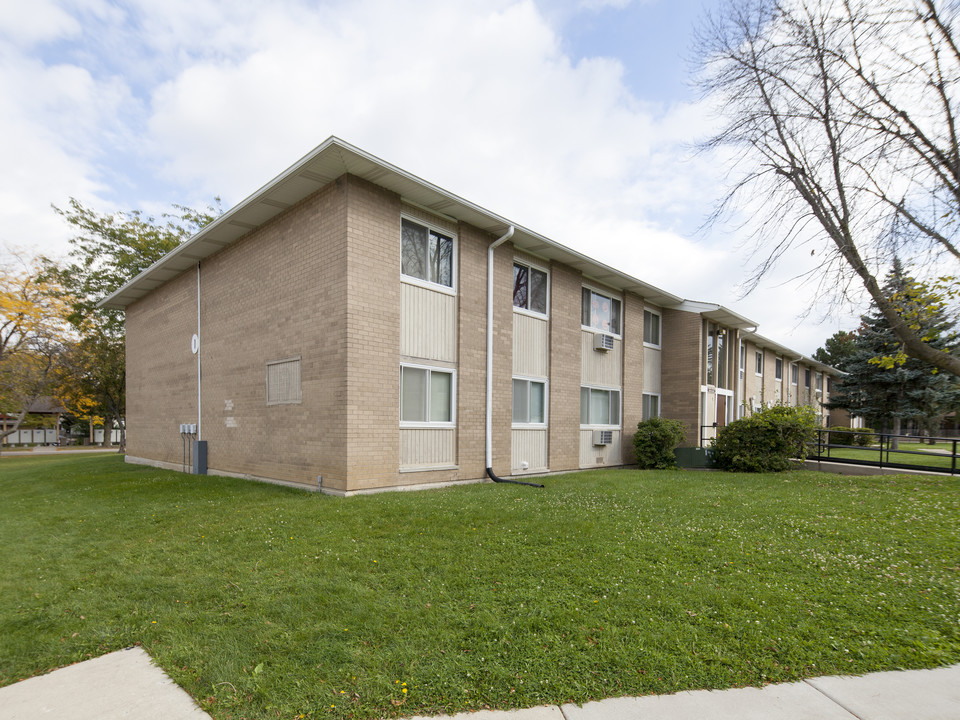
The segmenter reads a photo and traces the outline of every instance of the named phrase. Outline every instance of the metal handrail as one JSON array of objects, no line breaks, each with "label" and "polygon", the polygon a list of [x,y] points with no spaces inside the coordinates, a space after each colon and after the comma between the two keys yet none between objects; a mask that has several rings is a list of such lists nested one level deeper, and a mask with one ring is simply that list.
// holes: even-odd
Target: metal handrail
[{"label": "metal handrail", "polygon": [[[811,447],[812,452],[807,456],[811,459],[826,460],[833,462],[902,469],[912,469],[939,472],[949,472],[945,466],[895,461],[897,456],[950,457],[949,473],[954,476],[958,470],[958,438],[924,437],[887,433],[871,433],[877,440],[876,445],[872,444],[868,446],[832,442],[835,438],[831,436],[847,434],[852,436],[858,433],[857,429],[845,430],[818,429],[815,448]],[[951,444],[952,452],[935,452],[916,449],[901,449],[892,447],[893,441],[903,439],[911,442],[926,441],[947,443]],[[877,460],[844,457],[835,454],[833,450],[843,450],[872,451],[877,453]],[[891,462],[891,453],[896,454]]]}]

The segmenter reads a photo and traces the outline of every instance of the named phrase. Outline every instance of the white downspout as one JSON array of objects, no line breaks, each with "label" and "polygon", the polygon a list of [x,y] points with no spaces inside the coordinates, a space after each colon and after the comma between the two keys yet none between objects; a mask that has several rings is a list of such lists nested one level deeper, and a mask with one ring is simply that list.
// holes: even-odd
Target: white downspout
[{"label": "white downspout", "polygon": [[198,341],[197,348],[197,441],[202,440],[202,427],[201,429],[202,417],[201,372],[201,328],[200,313],[201,311],[200,262],[197,262],[197,337]]},{"label": "white downspout", "polygon": [[488,470],[492,469],[492,422],[493,368],[493,332],[494,328],[493,315],[494,280],[493,276],[494,264],[494,252],[497,247],[510,239],[514,235],[515,227],[511,224],[506,233],[488,246],[487,291],[487,328],[486,351],[486,406],[485,429],[485,466]]}]

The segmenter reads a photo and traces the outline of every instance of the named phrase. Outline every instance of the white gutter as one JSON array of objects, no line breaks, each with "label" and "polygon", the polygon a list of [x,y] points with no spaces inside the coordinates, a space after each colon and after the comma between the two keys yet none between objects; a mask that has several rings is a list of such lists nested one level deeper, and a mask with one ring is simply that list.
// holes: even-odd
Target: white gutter
[{"label": "white gutter", "polygon": [[487,330],[486,353],[486,407],[485,430],[485,461],[487,469],[492,469],[492,417],[493,373],[493,313],[494,281],[493,277],[494,263],[494,252],[496,248],[508,240],[514,235],[515,227],[511,224],[506,233],[488,246],[487,291]]}]

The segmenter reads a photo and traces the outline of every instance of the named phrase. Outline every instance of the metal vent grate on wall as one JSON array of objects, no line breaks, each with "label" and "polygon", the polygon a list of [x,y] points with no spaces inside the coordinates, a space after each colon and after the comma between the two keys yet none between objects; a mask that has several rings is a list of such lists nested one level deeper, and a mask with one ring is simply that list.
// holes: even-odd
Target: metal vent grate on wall
[{"label": "metal vent grate on wall", "polygon": [[287,404],[297,404],[301,402],[301,361],[299,357],[266,363],[266,405]]}]

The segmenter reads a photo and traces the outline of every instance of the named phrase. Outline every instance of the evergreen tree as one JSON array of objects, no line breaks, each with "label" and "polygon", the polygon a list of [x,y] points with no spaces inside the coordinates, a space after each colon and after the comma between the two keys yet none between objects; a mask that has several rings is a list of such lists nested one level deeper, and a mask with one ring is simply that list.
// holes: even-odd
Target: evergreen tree
[{"label": "evergreen tree", "polygon": [[824,346],[816,350],[812,357],[816,360],[844,372],[847,361],[852,357],[856,350],[856,332],[839,331],[826,340]]},{"label": "evergreen tree", "polygon": [[[835,386],[829,407],[846,409],[855,415],[864,417],[868,425],[900,434],[903,419],[915,419],[923,430],[928,431],[938,427],[944,415],[960,406],[960,389],[956,378],[914,358],[888,367],[882,366],[880,358],[897,355],[901,345],[885,317],[874,304],[870,312],[861,318],[862,324],[853,339],[851,350],[840,363],[846,373]],[[897,304],[903,314],[911,314],[924,336],[942,350],[956,355],[960,344],[955,328],[955,320],[948,316],[941,304],[932,301],[916,289],[921,286],[906,274],[899,259],[895,259],[893,268],[888,275],[883,289],[887,297]]]}]

